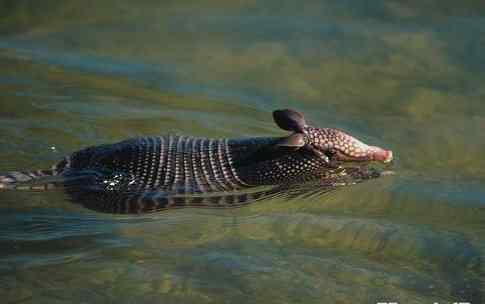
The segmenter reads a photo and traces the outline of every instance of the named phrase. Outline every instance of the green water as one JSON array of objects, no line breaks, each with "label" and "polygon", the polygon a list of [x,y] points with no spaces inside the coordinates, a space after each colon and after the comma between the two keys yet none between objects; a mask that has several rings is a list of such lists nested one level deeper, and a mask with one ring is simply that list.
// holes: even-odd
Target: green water
[{"label": "green water", "polygon": [[370,303],[383,302],[420,303],[485,302],[484,272],[485,244],[485,2],[479,1],[249,1],[24,1],[0,1],[0,171],[49,167],[67,153],[89,145],[118,141],[129,137],[170,133],[210,137],[271,136],[285,134],[272,123],[271,110],[292,107],[306,114],[307,120],[318,126],[341,128],[369,143],[394,150],[394,174],[322,195],[285,200],[273,199],[232,210],[179,210],[143,216],[119,216],[96,213],[71,203],[62,193],[0,192],[0,294],[2,303]]}]

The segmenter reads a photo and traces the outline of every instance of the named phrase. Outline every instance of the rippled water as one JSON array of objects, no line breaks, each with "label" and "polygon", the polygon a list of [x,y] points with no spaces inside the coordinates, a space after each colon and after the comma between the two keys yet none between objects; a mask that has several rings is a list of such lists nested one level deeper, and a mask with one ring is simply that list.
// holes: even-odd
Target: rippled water
[{"label": "rippled water", "polygon": [[164,1],[41,1],[1,1],[0,7],[0,171],[49,167],[64,155],[85,146],[116,141],[139,135],[180,134],[209,137],[270,136],[284,134],[272,123],[271,110],[289,107],[301,110],[314,125],[341,128],[370,143],[394,150],[396,174],[320,195],[290,199],[275,198],[238,209],[212,210],[187,209],[140,216],[104,215],[71,203],[62,192],[35,193],[21,192],[0,192],[0,293],[3,303],[312,303],[370,303],[383,302],[418,303],[484,302],[485,212],[485,137],[485,6],[482,1],[281,1]]}]

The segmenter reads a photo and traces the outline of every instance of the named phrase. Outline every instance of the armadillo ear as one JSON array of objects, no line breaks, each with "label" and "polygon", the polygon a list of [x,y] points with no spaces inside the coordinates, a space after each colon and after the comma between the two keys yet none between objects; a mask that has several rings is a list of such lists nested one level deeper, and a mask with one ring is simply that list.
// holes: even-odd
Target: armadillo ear
[{"label": "armadillo ear", "polygon": [[292,131],[300,133],[304,133],[303,129],[306,125],[306,123],[303,114],[300,113],[294,110],[288,109],[282,110],[275,110],[273,113],[273,117],[275,122],[280,128],[288,131]]},{"label": "armadillo ear", "polygon": [[291,135],[282,139],[278,142],[276,144],[277,147],[281,147],[295,149],[295,150],[305,146],[304,135],[300,133],[295,133]]}]

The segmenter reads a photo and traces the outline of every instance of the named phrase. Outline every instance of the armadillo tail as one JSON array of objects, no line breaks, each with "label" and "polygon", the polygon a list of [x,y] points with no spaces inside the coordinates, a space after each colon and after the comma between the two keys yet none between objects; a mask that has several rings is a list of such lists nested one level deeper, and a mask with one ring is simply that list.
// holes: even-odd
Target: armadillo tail
[{"label": "armadillo tail", "polygon": [[57,174],[57,171],[54,169],[49,169],[47,170],[25,171],[17,171],[9,172],[3,175],[0,175],[0,190],[23,190],[42,191],[55,188],[55,183],[50,182],[49,179]]}]

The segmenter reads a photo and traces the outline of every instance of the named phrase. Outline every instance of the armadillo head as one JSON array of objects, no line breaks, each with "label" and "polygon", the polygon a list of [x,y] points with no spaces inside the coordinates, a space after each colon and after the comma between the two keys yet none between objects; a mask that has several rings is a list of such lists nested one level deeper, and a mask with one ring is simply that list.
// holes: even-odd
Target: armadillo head
[{"label": "armadillo head", "polygon": [[281,145],[296,148],[306,148],[318,155],[329,158],[336,161],[348,162],[357,161],[376,161],[386,163],[391,162],[393,158],[392,151],[383,149],[379,147],[368,145],[341,130],[328,128],[318,128],[307,126],[303,115],[296,111],[287,109],[285,110],[278,110],[273,112],[273,116],[276,123],[282,129],[295,132],[286,139],[282,141]]},{"label": "armadillo head", "polygon": [[337,129],[305,127],[304,130],[308,143],[306,143],[316,150],[321,152],[327,156],[338,161],[377,161],[379,162],[388,163],[392,161],[393,157],[392,151],[375,146],[371,146],[364,143],[343,131]]}]

